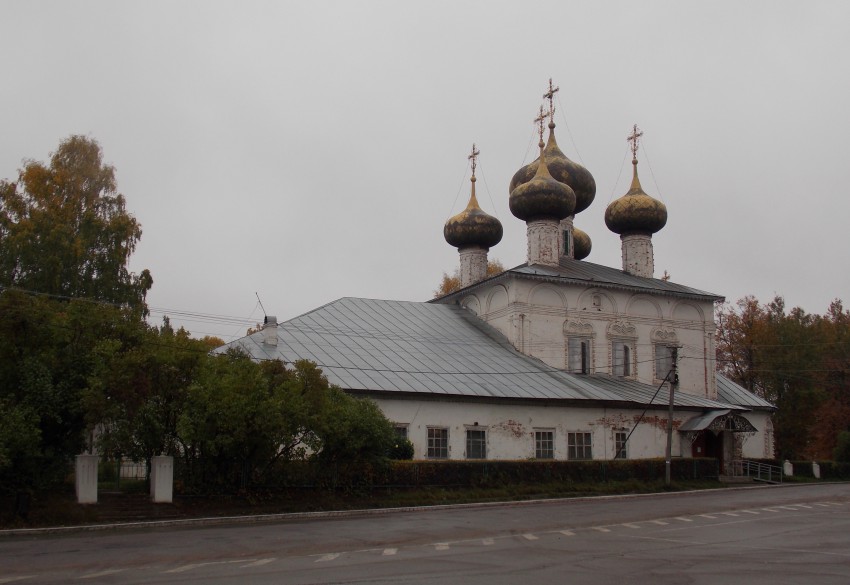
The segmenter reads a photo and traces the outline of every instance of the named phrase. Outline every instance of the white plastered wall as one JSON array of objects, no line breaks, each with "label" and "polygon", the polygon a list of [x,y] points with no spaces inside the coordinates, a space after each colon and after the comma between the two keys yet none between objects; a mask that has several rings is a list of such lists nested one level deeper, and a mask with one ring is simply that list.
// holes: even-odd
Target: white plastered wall
[{"label": "white plastered wall", "polygon": [[505,334],[519,351],[538,358],[555,368],[567,368],[566,349],[570,326],[592,332],[591,373],[612,373],[612,341],[619,338],[632,345],[632,378],[648,384],[658,384],[665,374],[655,371],[655,344],[679,346],[679,367],[680,391],[716,400],[713,303],[664,295],[651,295],[626,291],[513,278],[483,287],[461,298],[460,303]]},{"label": "white plastered wall", "polygon": [[[572,432],[590,432],[592,436],[592,455],[595,460],[613,459],[615,453],[614,434],[618,430],[627,432],[633,428],[642,410],[620,410],[598,407],[583,408],[572,406],[538,406],[526,404],[499,404],[480,401],[450,401],[380,398],[374,399],[384,413],[393,423],[408,427],[408,437],[414,445],[414,459],[427,459],[427,439],[429,427],[448,428],[449,459],[466,459],[466,429],[486,431],[487,459],[519,460],[533,458],[535,453],[534,430],[554,430],[555,459],[567,460],[567,433]],[[663,457],[665,452],[667,415],[665,410],[649,410],[629,441],[627,456],[631,459]],[[698,413],[691,411],[681,411],[674,414],[675,427]],[[673,455],[683,455],[680,433],[673,432]],[[685,439],[685,456],[690,456],[690,446]]]}]

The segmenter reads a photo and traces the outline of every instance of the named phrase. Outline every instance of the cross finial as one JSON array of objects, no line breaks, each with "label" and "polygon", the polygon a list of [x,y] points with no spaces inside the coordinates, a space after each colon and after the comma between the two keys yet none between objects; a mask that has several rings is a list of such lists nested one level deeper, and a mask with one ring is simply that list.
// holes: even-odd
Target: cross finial
[{"label": "cross finial", "polygon": [[477,164],[477,156],[481,153],[476,148],[476,146],[473,142],[471,154],[468,157],[469,160],[471,160],[472,170],[472,177],[475,177],[476,168]]},{"label": "cross finial", "polygon": [[643,136],[643,132],[639,130],[636,124],[633,127],[632,133],[627,137],[627,141],[631,143],[631,148],[633,155],[633,160],[636,160],[636,154],[638,149],[639,143],[639,139]]},{"label": "cross finial", "polygon": [[538,125],[538,130],[540,143],[542,146],[543,142],[544,123],[546,119],[550,114],[549,112],[545,111],[543,106],[541,104],[539,112],[539,116],[533,121]]},{"label": "cross finial", "polygon": [[550,121],[553,121],[554,117],[555,109],[553,101],[555,93],[559,91],[560,87],[554,87],[552,77],[549,80],[549,88],[547,92],[543,94],[543,99],[548,99],[549,103],[549,111]]}]

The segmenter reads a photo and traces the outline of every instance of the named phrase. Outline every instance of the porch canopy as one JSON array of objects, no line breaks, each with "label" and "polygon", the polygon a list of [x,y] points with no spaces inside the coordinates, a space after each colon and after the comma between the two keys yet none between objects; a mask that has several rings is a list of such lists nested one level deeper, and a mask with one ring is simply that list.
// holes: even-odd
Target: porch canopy
[{"label": "porch canopy", "polygon": [[721,431],[729,431],[735,433],[747,432],[752,433],[757,432],[757,430],[748,419],[733,411],[728,409],[724,410],[712,410],[692,418],[683,423],[678,430],[688,435],[693,436],[704,430],[709,430],[718,435]]}]

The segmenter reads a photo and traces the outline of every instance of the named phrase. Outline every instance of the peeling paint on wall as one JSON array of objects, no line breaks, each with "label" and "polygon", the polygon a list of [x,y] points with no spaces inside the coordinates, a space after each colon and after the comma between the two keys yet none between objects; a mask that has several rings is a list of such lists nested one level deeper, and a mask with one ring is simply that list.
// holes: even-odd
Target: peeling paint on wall
[{"label": "peeling paint on wall", "polygon": [[525,432],[522,423],[511,419],[510,419],[496,423],[491,426],[491,432],[500,432],[507,435],[511,435],[517,438],[519,438],[523,436]]}]

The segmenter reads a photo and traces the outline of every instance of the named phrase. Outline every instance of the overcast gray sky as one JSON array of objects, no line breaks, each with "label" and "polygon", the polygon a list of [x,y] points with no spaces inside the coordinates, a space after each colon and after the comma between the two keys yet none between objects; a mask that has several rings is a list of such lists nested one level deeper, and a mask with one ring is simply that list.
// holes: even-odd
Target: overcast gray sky
[{"label": "overcast gray sky", "polygon": [[[505,237],[490,253],[507,267],[525,262],[525,225],[508,210],[508,183],[515,170],[535,157],[532,122],[550,76],[559,87],[556,133],[564,153],[587,166],[597,182],[597,199],[575,222],[593,238],[592,262],[620,267],[620,241],[603,224],[605,206],[629,188],[626,136],[635,122],[645,132],[639,167],[644,190],[667,203],[669,223],[654,239],[657,276],[668,270],[672,280],[736,299],[749,293],[766,302],[776,293],[810,312],[823,313],[834,297],[850,302],[847,244],[850,118],[850,2],[839,1],[413,2],[51,2],[4,0],[0,5],[2,67],[0,177],[14,179],[25,157],[45,161],[63,138],[80,133],[98,139],[143,234],[131,267],[151,269],[155,283],[148,299],[158,320],[165,311],[196,335],[214,334],[230,340],[243,335],[247,324],[263,319],[254,293],[258,291],[267,312],[285,320],[343,296],[409,300],[429,300],[443,273],[458,266],[458,254],[441,236],[445,220],[465,207],[469,188],[467,155],[474,141],[480,149],[479,202],[503,222]],[[206,315],[184,320],[185,311]]]}]

